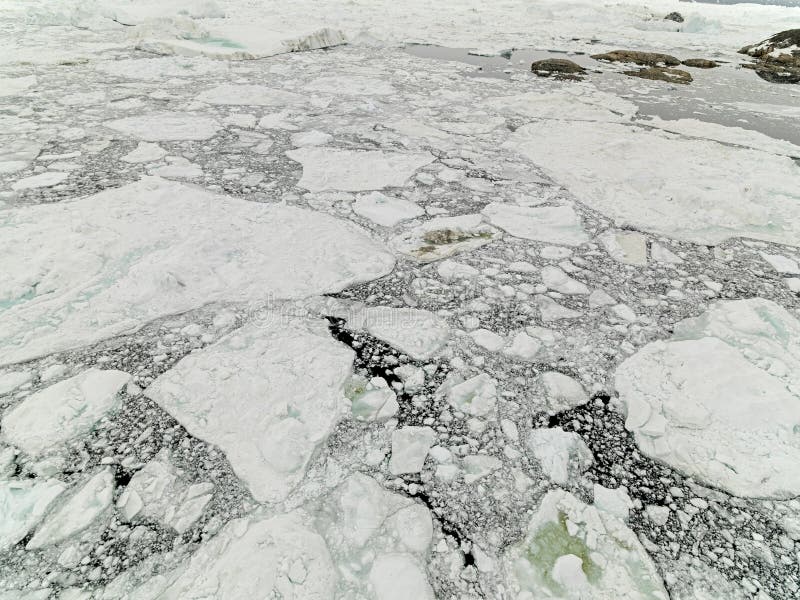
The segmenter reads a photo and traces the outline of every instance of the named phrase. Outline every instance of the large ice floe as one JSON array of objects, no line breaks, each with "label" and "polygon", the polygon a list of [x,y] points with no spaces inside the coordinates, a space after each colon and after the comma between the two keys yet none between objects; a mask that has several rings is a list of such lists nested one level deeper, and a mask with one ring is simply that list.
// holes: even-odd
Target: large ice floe
[{"label": "large ice floe", "polygon": [[636,442],[643,452],[701,480],[738,496],[751,497],[790,498],[800,494],[800,471],[796,468],[800,455],[800,320],[772,301],[755,298],[716,303],[702,316],[680,322],[670,340],[650,343],[619,366],[616,375],[616,386],[627,411],[626,427],[634,433]]},{"label": "large ice floe", "polygon": [[235,471],[258,500],[276,502],[284,499],[303,476],[307,462],[316,448],[325,440],[341,413],[344,399],[343,387],[351,371],[353,352],[332,339],[323,322],[287,318],[276,313],[235,331],[212,346],[184,358],[172,369],[160,377],[146,390],[146,394],[176,418],[191,434],[218,446],[223,450]]},{"label": "large ice floe", "polygon": [[783,243],[796,243],[800,236],[800,167],[789,157],[746,148],[729,146],[713,141],[687,138],[663,131],[649,130],[628,124],[542,121],[522,126],[507,142],[507,146],[520,152],[545,169],[585,204],[615,219],[618,223],[699,243],[717,244],[731,237],[743,236]]},{"label": "large ice floe", "polygon": [[530,522],[523,540],[507,550],[503,560],[503,567],[510,596],[519,600],[536,600],[544,598],[571,600],[667,600],[668,596],[654,565],[632,531],[616,517],[594,506],[588,506],[566,491],[554,489],[544,497],[538,510]]},{"label": "large ice floe", "polygon": [[20,361],[46,353],[73,348],[132,330],[160,316],[177,313],[215,301],[271,301],[337,291],[354,282],[365,281],[388,273],[393,265],[393,257],[358,227],[322,214],[285,206],[250,203],[155,178],[146,178],[138,182],[70,202],[6,211],[0,215],[0,224],[6,233],[0,242],[0,364]]}]

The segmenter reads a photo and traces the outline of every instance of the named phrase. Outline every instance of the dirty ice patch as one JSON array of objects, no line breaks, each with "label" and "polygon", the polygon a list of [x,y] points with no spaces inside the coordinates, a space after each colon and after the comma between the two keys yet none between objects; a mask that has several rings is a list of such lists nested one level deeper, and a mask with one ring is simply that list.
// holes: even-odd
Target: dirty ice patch
[{"label": "dirty ice patch", "polygon": [[739,236],[797,245],[800,238],[800,167],[790,158],[749,149],[730,147],[709,140],[687,139],[674,134],[611,123],[572,123],[548,121],[523,126],[512,135],[506,146],[518,151],[546,170],[582,202],[623,224],[692,242],[715,245],[731,237]]},{"label": "dirty ice patch", "polygon": [[278,106],[305,104],[306,98],[299,94],[261,85],[230,84],[226,83],[204,91],[196,99],[209,104],[229,105]]},{"label": "dirty ice patch", "polygon": [[118,392],[130,379],[129,374],[115,370],[99,370],[93,368],[47,387],[29,396],[3,415],[0,437],[5,441],[18,447],[30,455],[35,456],[54,446],[90,431],[104,415],[118,406]]},{"label": "dirty ice patch", "polygon": [[263,502],[280,502],[304,476],[307,463],[315,449],[325,440],[335,424],[342,409],[343,387],[351,372],[353,352],[333,339],[322,321],[287,319],[275,313],[233,332],[212,346],[183,358],[177,365],[158,378],[144,393],[167,411],[193,435],[219,447],[226,455],[234,471],[243,481],[256,499]]},{"label": "dirty ice patch", "polygon": [[427,152],[419,153],[399,153],[393,152],[348,150],[320,147],[305,147],[285,152],[288,157],[302,165],[303,173],[298,186],[313,192],[329,190],[350,191],[364,191],[403,186],[418,169],[432,162],[436,158]]},{"label": "dirty ice patch", "polygon": [[571,206],[539,207],[528,207],[494,202],[487,205],[482,212],[492,224],[504,230],[513,236],[526,239],[571,246],[578,246],[589,239],[577,214]]},{"label": "dirty ice patch", "polygon": [[201,114],[177,112],[159,112],[122,118],[105,122],[105,126],[126,135],[149,142],[164,141],[180,141],[203,140],[213,137],[222,127],[215,119]]},{"label": "dirty ice patch", "polygon": [[321,77],[311,81],[303,87],[311,91],[321,92],[338,95],[351,95],[355,96],[364,95],[392,95],[396,93],[395,89],[388,81],[364,76],[352,75],[342,75],[338,76],[331,76]]},{"label": "dirty ice patch", "polygon": [[450,336],[450,329],[446,321],[426,310],[408,308],[375,307],[364,310],[363,328],[369,333],[407,354],[414,360],[428,360],[438,353],[447,342]]},{"label": "dirty ice patch", "polygon": [[737,496],[754,497],[790,498],[800,494],[800,473],[796,467],[800,455],[800,321],[772,301],[755,298],[716,303],[702,316],[680,322],[670,340],[650,343],[620,365],[616,374],[616,386],[627,411],[626,428],[634,433],[635,441],[643,452],[711,485],[720,487]]},{"label": "dirty ice patch", "polygon": [[152,177],[138,182],[73,201],[26,207],[0,213],[0,226],[5,233],[0,238],[0,365],[77,347],[130,331],[156,318],[189,310],[216,301],[260,301],[301,298],[340,290],[351,284],[370,280],[390,273],[394,263],[392,255],[355,225],[322,214],[286,206],[259,204],[215,194],[196,188]]},{"label": "dirty ice patch", "polygon": [[424,263],[436,261],[483,246],[502,236],[502,232],[483,222],[483,217],[479,214],[469,214],[452,217],[437,217],[396,236],[391,243],[396,250]]},{"label": "dirty ice patch", "polygon": [[667,600],[668,596],[654,564],[634,534],[624,523],[614,516],[582,502],[566,491],[556,489],[547,493],[529,524],[523,540],[506,551],[502,563],[506,582],[513,597],[519,600],[590,598],[594,600]]},{"label": "dirty ice patch", "polygon": [[564,89],[545,92],[531,92],[510,96],[495,97],[487,100],[487,105],[496,111],[511,116],[522,116],[536,119],[566,121],[604,121],[608,122],[627,121],[637,113],[637,107],[634,103],[611,93],[599,91],[588,87],[570,85]]}]

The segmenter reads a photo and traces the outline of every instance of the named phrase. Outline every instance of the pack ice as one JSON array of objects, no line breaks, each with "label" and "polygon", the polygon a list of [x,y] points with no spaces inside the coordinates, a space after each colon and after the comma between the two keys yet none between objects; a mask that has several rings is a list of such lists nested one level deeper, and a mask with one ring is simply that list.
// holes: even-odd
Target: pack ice
[{"label": "pack ice", "polygon": [[616,386],[627,411],[626,428],[634,433],[636,442],[643,452],[703,481],[738,496],[750,497],[789,498],[800,495],[800,434],[800,320],[770,300],[754,298],[716,303],[702,316],[679,323],[671,340],[650,343],[620,365],[616,374]]},{"label": "pack ice", "polygon": [[141,181],[70,202],[21,208],[1,214],[0,225],[5,231],[0,244],[0,365],[88,344],[135,329],[160,316],[181,312],[215,301],[255,301],[304,297],[339,290],[350,284],[382,276],[393,268],[393,257],[360,228],[319,213],[285,206],[254,203],[222,196],[196,188],[155,178],[146,178]]}]

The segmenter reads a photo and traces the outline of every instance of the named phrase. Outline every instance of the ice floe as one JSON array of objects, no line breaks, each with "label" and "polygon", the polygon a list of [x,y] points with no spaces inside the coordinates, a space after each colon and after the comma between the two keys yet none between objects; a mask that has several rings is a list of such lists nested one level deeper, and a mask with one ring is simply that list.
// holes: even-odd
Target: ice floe
[{"label": "ice floe", "polygon": [[298,185],[312,192],[328,190],[355,191],[364,191],[403,186],[416,170],[432,162],[434,158],[430,153],[404,153],[377,151],[364,151],[317,147],[305,147],[285,152],[288,157],[302,164],[303,172]]},{"label": "ice floe", "polygon": [[503,559],[503,567],[509,590],[518,600],[532,600],[540,598],[610,600],[666,600],[668,596],[654,565],[632,531],[613,515],[584,504],[573,495],[562,490],[552,490],[542,499],[539,509],[529,523],[524,540],[508,549]]},{"label": "ice floe", "polygon": [[649,343],[617,369],[616,386],[627,410],[626,427],[633,432],[637,443],[643,452],[701,480],[738,496],[788,498],[800,494],[800,474],[794,466],[800,458],[797,431],[800,419],[800,321],[772,301],[755,299],[719,302],[698,318],[686,320],[676,325],[672,340]]},{"label": "ice floe", "polygon": [[452,256],[457,253],[469,251],[487,244],[501,235],[497,230],[483,222],[482,216],[478,213],[453,217],[437,217],[396,236],[392,241],[392,245],[400,252],[410,256],[423,263],[431,262]]},{"label": "ice floe", "polygon": [[192,434],[221,448],[236,473],[259,501],[277,502],[283,500],[303,477],[307,463],[315,449],[324,441],[342,413],[345,383],[350,374],[353,356],[350,350],[332,339],[323,322],[288,318],[275,313],[233,332],[212,346],[186,357],[147,388],[145,393],[174,417]]},{"label": "ice floe", "polygon": [[214,118],[200,114],[176,112],[162,112],[133,116],[105,122],[105,126],[124,134],[149,142],[191,140],[203,140],[213,137],[222,127]]},{"label": "ice floe", "polygon": [[54,501],[67,487],[58,480],[49,479],[44,481],[36,480],[12,480],[0,481],[0,552],[17,543],[25,537],[32,528],[38,524]]},{"label": "ice floe", "polygon": [[[791,158],[754,150],[726,146],[712,141],[682,138],[673,134],[613,123],[560,123],[549,121],[522,126],[506,144],[541,166],[585,204],[624,224],[698,243],[717,244],[731,237],[748,237],[796,245],[800,239],[800,203],[798,199],[800,169]],[[654,168],[653,157],[658,157],[660,167]]]},{"label": "ice floe", "polygon": [[27,453],[34,456],[91,430],[104,415],[119,406],[118,393],[131,377],[126,373],[114,370],[99,370],[93,368],[45,388],[29,396],[2,416],[2,440],[17,446]]},{"label": "ice floe", "polygon": [[418,473],[422,468],[429,451],[436,438],[436,434],[431,427],[408,426],[395,430],[392,434],[392,451],[389,464],[389,469],[393,475],[411,473]]},{"label": "ice floe", "polygon": [[49,171],[18,180],[12,185],[12,189],[16,191],[25,190],[35,188],[52,187],[64,181],[69,175],[68,173],[55,171]]},{"label": "ice floe", "polygon": [[579,218],[572,207],[568,206],[546,207],[528,207],[497,203],[491,203],[484,208],[483,212],[492,224],[506,231],[513,236],[531,240],[574,246],[579,245],[589,239],[582,226]]},{"label": "ice floe", "polygon": [[434,356],[447,342],[450,336],[450,328],[444,320],[425,310],[409,308],[373,307],[364,310],[363,317],[363,327],[367,332],[397,348],[416,360],[426,360]]},{"label": "ice floe", "polygon": [[566,432],[559,428],[535,429],[530,433],[528,440],[528,446],[534,456],[539,462],[544,473],[555,483],[559,485],[566,485],[588,467],[592,461],[592,455],[582,438],[573,432]]},{"label": "ice floe", "polygon": [[3,212],[0,221],[9,233],[2,238],[0,297],[7,307],[0,314],[0,365],[74,347],[134,329],[159,316],[181,312],[214,301],[264,301],[303,297],[339,290],[350,284],[388,274],[394,264],[391,255],[356,226],[319,213],[284,206],[250,203],[155,178],[145,180],[74,201]]},{"label": "ice floe", "polygon": [[355,213],[370,220],[375,223],[387,227],[392,227],[402,221],[414,218],[422,215],[425,211],[418,205],[405,199],[388,196],[379,192],[373,192],[358,198],[352,207]]},{"label": "ice floe", "polygon": [[307,101],[307,97],[299,94],[262,85],[250,84],[251,85],[225,83],[198,94],[197,100],[210,104],[231,105],[276,106],[303,104]]}]

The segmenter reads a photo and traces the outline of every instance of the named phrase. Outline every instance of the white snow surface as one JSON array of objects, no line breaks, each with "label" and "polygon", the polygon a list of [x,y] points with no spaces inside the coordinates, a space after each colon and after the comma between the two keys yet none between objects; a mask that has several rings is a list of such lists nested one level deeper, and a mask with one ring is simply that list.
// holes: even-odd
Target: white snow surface
[{"label": "white snow surface", "polygon": [[338,291],[351,284],[382,276],[393,268],[393,257],[355,225],[315,212],[279,205],[268,205],[235,199],[155,178],[146,178],[138,182],[73,201],[0,212],[0,224],[6,232],[0,242],[0,301],[9,306],[0,312],[0,365],[87,344],[134,329],[160,316],[182,312],[215,301],[257,301],[301,298],[321,293]]},{"label": "white snow surface", "polygon": [[[521,126],[506,143],[507,148],[515,149],[543,168],[582,202],[623,224],[693,242],[715,245],[731,237],[746,237],[797,245],[800,236],[800,168],[791,158],[762,151],[724,145],[714,141],[689,139],[665,132],[616,123],[561,122],[544,121]],[[657,156],[659,164],[669,168],[654,167],[653,161]]]},{"label": "white snow surface", "polygon": [[191,434],[217,446],[225,453],[234,471],[245,483],[255,498],[263,502],[280,502],[304,476],[306,465],[316,448],[326,439],[343,410],[343,387],[351,372],[353,351],[333,340],[322,321],[290,318],[274,314],[236,330],[211,346],[184,358],[147,388],[145,393],[181,423]]},{"label": "white snow surface", "polygon": [[800,442],[796,434],[800,426],[800,321],[773,301],[754,299],[718,302],[700,317],[683,321],[676,326],[672,339],[650,343],[620,365],[616,374],[616,386],[627,411],[626,428],[634,433],[636,442],[643,452],[701,480],[738,496],[766,498],[789,498],[800,494],[800,474],[794,466],[800,459]]},{"label": "white snow surface", "polygon": [[100,370],[93,368],[40,390],[26,398],[3,415],[0,437],[31,455],[36,456],[71,439],[90,431],[104,415],[118,407],[117,393],[131,379],[129,374],[116,370]]}]

